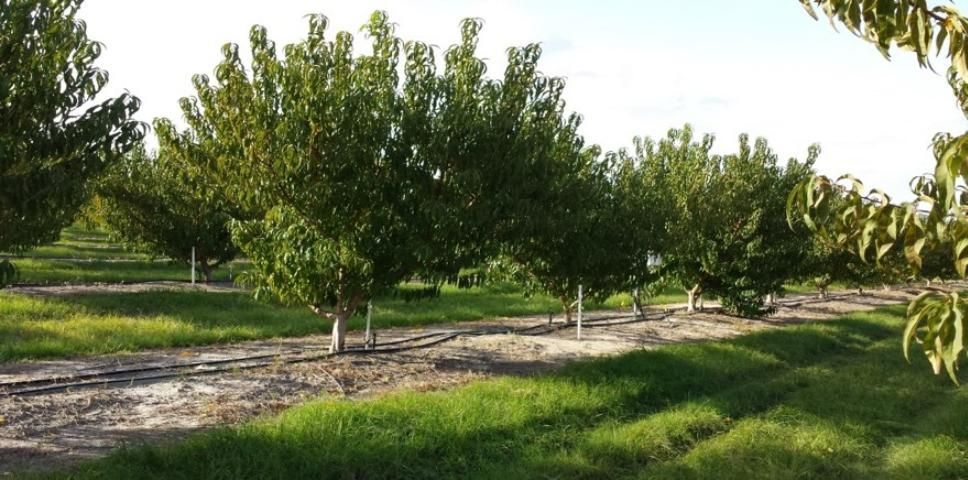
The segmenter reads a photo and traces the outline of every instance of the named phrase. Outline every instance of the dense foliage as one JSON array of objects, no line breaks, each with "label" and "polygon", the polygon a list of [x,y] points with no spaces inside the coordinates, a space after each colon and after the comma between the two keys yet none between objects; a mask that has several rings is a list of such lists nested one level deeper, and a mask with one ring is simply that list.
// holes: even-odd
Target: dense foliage
[{"label": "dense foliage", "polygon": [[[94,66],[103,46],[87,38],[86,25],[75,17],[82,0],[1,0],[0,5],[0,251],[17,251],[55,239],[60,230],[71,222],[89,195],[91,184],[118,156],[130,148],[142,135],[144,129],[131,118],[139,106],[138,100],[127,93],[115,98],[98,98],[108,81],[108,73]],[[14,271],[8,263],[0,267],[0,284]]]},{"label": "dense foliage", "polygon": [[613,263],[618,272],[614,275],[619,289],[631,293],[636,312],[641,310],[645,298],[656,294],[664,287],[661,255],[665,248],[667,225],[675,219],[671,201],[672,197],[667,192],[669,170],[666,157],[649,153],[655,144],[648,138],[635,137],[632,150],[623,149],[606,154],[613,169],[613,192],[614,198],[613,233],[611,255],[618,256]]},{"label": "dense foliage", "polygon": [[745,135],[740,137],[738,153],[720,156],[710,154],[714,139],[709,134],[696,142],[690,126],[672,131],[656,144],[650,142],[644,152],[646,157],[660,157],[668,170],[665,192],[671,204],[665,229],[666,238],[661,249],[665,273],[689,293],[689,309],[693,310],[698,297],[705,293],[715,294],[727,309],[741,313],[758,313],[761,309],[764,296],[779,290],[806,256],[806,237],[788,229],[783,212],[784,200],[792,187],[810,175],[817,150],[812,148],[805,163],[792,160],[784,167],[779,164],[776,156],[762,138],[751,144]]},{"label": "dense foliage", "polygon": [[[964,277],[968,266],[968,196],[963,184],[968,177],[968,137],[968,133],[960,135],[939,134],[933,139],[936,167],[932,175],[914,178],[911,183],[915,200],[896,204],[884,193],[875,189],[867,192],[860,181],[847,175],[836,181],[822,175],[803,182],[790,195],[788,214],[791,220],[802,220],[808,227],[846,247],[863,259],[879,262],[892,251],[901,250],[914,273],[931,276],[946,272],[942,264],[947,257],[958,275]],[[816,19],[815,5],[834,22],[845,25],[850,31],[871,42],[887,57],[893,45],[914,52],[921,67],[929,66],[930,54],[945,55],[951,62],[947,77],[960,107],[968,115],[968,20],[947,4],[930,7],[922,0],[859,1],[855,0],[799,0]],[[910,304],[908,314],[909,322],[903,338],[906,356],[913,341],[919,341],[936,374],[944,367],[954,382],[961,354],[966,351],[965,332],[968,328],[967,311],[962,295],[929,291]]]},{"label": "dense foliage", "polygon": [[100,217],[108,229],[129,244],[144,250],[183,262],[191,262],[193,256],[206,281],[211,281],[212,269],[233,259],[238,253],[228,229],[228,222],[234,217],[241,217],[240,213],[222,200],[221,196],[204,193],[212,187],[190,172],[179,160],[180,156],[198,154],[197,150],[186,152],[175,152],[176,146],[165,145],[156,156],[147,152],[143,146],[138,146],[127,155],[99,187]]},{"label": "dense foliage", "polygon": [[571,150],[582,142],[575,132],[578,117],[564,118],[561,80],[542,77],[535,69],[541,50],[535,45],[508,49],[508,64],[503,81],[486,79],[484,62],[475,56],[480,21],[463,21],[461,43],[446,50],[443,72],[437,70],[434,50],[424,43],[401,41],[384,13],[376,12],[363,30],[372,42],[372,54],[353,57],[353,39],[346,31],[326,40],[327,18],[311,15],[308,39],[286,47],[283,59],[261,26],[251,29],[252,69],[243,67],[236,44],[227,45],[214,84],[205,75],[194,78],[198,97],[182,101],[190,130],[171,136],[170,142],[194,144],[214,154],[196,157],[195,166],[215,184],[224,185],[226,197],[248,211],[265,211],[264,218],[233,223],[234,238],[255,267],[250,279],[262,294],[270,294],[289,303],[309,305],[317,313],[335,320],[332,350],[343,349],[347,318],[374,295],[417,273],[428,276],[456,274],[461,266],[474,265],[504,239],[528,234],[533,228],[527,221],[540,207],[561,149]]},{"label": "dense foliage", "polygon": [[625,227],[618,216],[618,205],[611,179],[610,163],[600,160],[597,149],[591,148],[584,151],[564,151],[565,159],[558,164],[565,167],[549,186],[551,193],[539,208],[539,214],[531,220],[537,227],[528,235],[510,242],[507,249],[507,256],[514,263],[509,267],[519,274],[517,280],[536,290],[544,291],[561,302],[566,321],[570,321],[572,312],[578,299],[578,290],[581,285],[585,298],[603,300],[614,293],[627,273],[629,266],[622,260],[625,254],[618,242],[625,233]]}]

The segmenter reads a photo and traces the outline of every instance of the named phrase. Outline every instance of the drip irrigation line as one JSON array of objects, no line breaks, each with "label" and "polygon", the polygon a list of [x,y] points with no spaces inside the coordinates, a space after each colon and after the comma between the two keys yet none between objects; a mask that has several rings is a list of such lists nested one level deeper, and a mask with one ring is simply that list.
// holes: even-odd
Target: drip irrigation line
[{"label": "drip irrigation line", "polygon": [[[479,336],[493,334],[525,334],[550,325],[542,324],[516,328],[492,327],[435,332],[381,343],[377,347],[368,349],[361,346],[352,346],[340,352],[285,358],[288,354],[311,352],[315,350],[291,350],[284,352],[223,359],[131,368],[66,376],[0,383],[0,389],[14,389],[0,395],[19,396],[61,392],[77,388],[140,383],[184,376],[199,375],[266,367],[278,363],[293,364],[319,360],[341,355],[387,354],[431,347],[454,339],[461,336]],[[587,326],[604,326],[656,319],[640,315],[636,316],[608,316],[588,319]],[[549,334],[560,329],[574,327],[574,323],[552,325],[549,331],[530,334],[535,335]],[[411,345],[400,345],[427,339],[431,340]],[[637,320],[615,322],[615,320],[637,318]],[[152,375],[138,375],[151,372],[159,372]],[[216,366],[216,368],[199,368]]]},{"label": "drip irrigation line", "polygon": [[[462,336],[478,336],[494,334],[513,334],[531,336],[547,335],[564,329],[576,327],[576,322],[560,323],[542,323],[525,327],[482,327],[474,329],[448,330],[428,333],[381,343],[372,349],[359,345],[349,346],[341,352],[312,354],[323,349],[292,349],[282,352],[223,359],[131,368],[109,371],[0,383],[0,388],[9,391],[0,391],[0,396],[24,396],[57,393],[83,388],[124,384],[130,385],[173,378],[247,370],[281,364],[295,364],[321,360],[338,356],[395,353],[432,347],[455,339]],[[583,319],[583,326],[590,328],[609,327],[665,319],[686,308],[680,307],[650,314],[610,315]],[[856,292],[829,296],[824,299],[807,299],[791,302],[777,302],[778,306],[794,307],[809,303],[817,303],[855,295]],[[286,356],[300,353],[311,353],[303,356]],[[410,345],[404,344],[428,340]],[[138,375],[152,372],[156,374]]]},{"label": "drip irrigation line", "polygon": [[[174,364],[139,367],[101,372],[94,372],[67,376],[51,377],[40,379],[24,380],[0,383],[0,388],[16,388],[44,383],[75,382],[110,376],[142,373],[156,371],[191,368],[259,360],[278,357],[284,353],[273,353],[242,357],[237,357],[215,360],[207,360]],[[298,351],[292,350],[286,353],[293,353]]]},{"label": "drip irrigation line", "polygon": [[[59,282],[21,282],[8,284],[5,289],[44,287],[103,287],[128,286],[170,284],[179,284],[192,285],[191,280],[165,279],[159,279],[155,280],[123,281],[74,282],[69,281]],[[235,285],[230,281],[211,281],[209,282],[196,282],[196,285],[219,285],[228,284]]]}]

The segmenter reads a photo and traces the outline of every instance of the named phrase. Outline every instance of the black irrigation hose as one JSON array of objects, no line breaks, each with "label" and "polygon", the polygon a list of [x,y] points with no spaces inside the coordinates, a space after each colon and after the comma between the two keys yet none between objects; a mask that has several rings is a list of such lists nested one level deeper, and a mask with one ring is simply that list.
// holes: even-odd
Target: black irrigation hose
[{"label": "black irrigation hose", "polygon": [[[172,371],[155,375],[86,381],[63,384],[49,385],[0,393],[4,396],[26,396],[65,392],[72,389],[120,384],[132,384],[187,376],[200,375],[247,370],[271,366],[278,363],[293,364],[320,360],[342,355],[381,353],[393,353],[433,346],[450,340],[462,335],[462,333],[453,333],[442,338],[416,345],[402,347],[380,348],[365,350],[358,347],[337,352],[304,357],[288,358],[281,358],[281,355],[268,355],[262,357],[276,357],[273,361],[193,371]],[[159,371],[174,370],[184,368],[188,364],[167,366]],[[218,362],[222,364],[232,361],[245,361],[238,359],[226,359]],[[119,372],[106,372],[100,376],[116,376]],[[49,379],[37,380],[38,382],[53,381]]]},{"label": "black irrigation hose", "polygon": [[246,357],[237,357],[219,360],[199,361],[176,364],[151,366],[124,369],[101,372],[95,372],[75,375],[0,383],[0,388],[14,388],[45,383],[51,383],[68,381],[73,382],[93,379],[102,377],[129,374],[134,374],[155,371],[160,371],[189,368],[230,363],[259,360],[277,357],[282,354],[277,353],[275,354],[265,354]]},{"label": "black irrigation hose", "polygon": [[[185,376],[244,370],[269,366],[282,358],[285,353],[276,353],[216,360],[191,362],[178,364],[133,368],[69,376],[0,383],[0,388],[17,390],[0,393],[9,396],[32,395],[65,391],[72,388],[78,388],[140,382]],[[446,342],[461,336],[476,336],[501,333],[512,334],[523,334],[549,325],[543,323],[527,327],[509,328],[484,327],[477,329],[435,332],[382,343],[379,347],[368,349],[356,346],[334,354],[330,353],[319,355],[282,359],[282,363],[298,363],[317,360],[339,355],[382,353],[393,353],[429,347]],[[617,325],[655,319],[645,316],[637,316],[603,317],[587,319],[588,327]],[[263,360],[272,359],[276,361],[192,371],[182,371],[198,367]],[[578,325],[574,322],[554,325],[551,330],[536,334],[541,335]],[[120,379],[102,378],[122,375],[137,374],[146,372],[168,372],[155,375],[125,377]],[[434,337],[442,337],[423,343],[400,347],[387,347]],[[630,321],[615,322],[616,319],[635,318]],[[35,388],[22,388],[34,385],[42,385]]]},{"label": "black irrigation hose", "polygon": [[[61,282],[34,282],[12,283],[4,287],[7,289],[40,287],[87,287],[120,286],[151,285],[165,283],[169,283],[192,285],[191,280],[165,279],[159,279],[157,280],[121,281],[81,282],[73,282],[69,281]],[[195,285],[206,285],[235,284],[230,281],[212,281],[208,282],[200,281],[196,281]]]},{"label": "black irrigation hose", "polygon": [[[22,387],[30,385],[43,385],[39,387],[0,392],[4,396],[22,396],[61,392],[76,388],[135,383],[179,377],[263,368],[278,363],[291,364],[315,361],[342,355],[385,353],[394,353],[431,347],[464,336],[477,336],[502,333],[535,336],[549,334],[563,329],[577,327],[577,322],[555,324],[543,323],[525,327],[510,328],[492,327],[434,332],[382,343],[377,347],[369,349],[359,346],[350,347],[340,352],[291,358],[283,358],[284,353],[258,355],[217,360],[192,362],[180,364],[133,368],[97,373],[0,383],[0,389]],[[606,316],[583,319],[582,326],[586,328],[608,327],[650,321],[663,320],[684,309],[680,307],[652,315],[640,314],[621,316]],[[808,303],[817,303],[850,296],[856,293],[846,293],[821,299],[805,300],[797,302],[778,302],[779,306],[793,307]],[[272,361],[199,370],[181,371],[198,367],[254,361],[272,359]],[[168,372],[155,375],[137,376],[114,379],[93,380],[103,377],[150,372]],[[440,336],[424,343],[406,346],[386,347],[390,345],[398,345]],[[533,332],[546,327],[547,331]],[[48,384],[66,381],[72,383]]]}]

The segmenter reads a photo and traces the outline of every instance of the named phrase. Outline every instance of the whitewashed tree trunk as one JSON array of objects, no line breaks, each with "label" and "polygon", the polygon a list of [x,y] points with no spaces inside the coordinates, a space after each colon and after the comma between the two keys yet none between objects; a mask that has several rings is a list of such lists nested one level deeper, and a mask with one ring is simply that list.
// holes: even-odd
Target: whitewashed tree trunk
[{"label": "whitewashed tree trunk", "polygon": [[818,298],[820,299],[824,299],[828,298],[828,291],[826,286],[822,286],[824,287],[819,287],[819,293]]},{"label": "whitewashed tree trunk", "polygon": [[701,288],[697,285],[690,290],[686,290],[687,294],[688,301],[687,306],[687,312],[692,313],[697,311],[697,301],[698,303],[698,307],[701,311],[702,306]]},{"label": "whitewashed tree trunk", "polygon": [[334,316],[334,320],[329,351],[331,353],[342,352],[345,348],[345,344],[348,322],[350,314],[349,312],[342,312]]},{"label": "whitewashed tree trunk", "polygon": [[766,296],[766,304],[772,306],[776,305],[776,292],[772,292]]}]

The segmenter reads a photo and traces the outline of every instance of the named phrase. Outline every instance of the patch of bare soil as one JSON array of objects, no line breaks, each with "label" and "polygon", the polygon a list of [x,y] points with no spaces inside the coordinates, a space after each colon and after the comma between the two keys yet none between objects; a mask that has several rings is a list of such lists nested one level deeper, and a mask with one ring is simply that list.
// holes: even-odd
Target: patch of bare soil
[{"label": "patch of bare soil", "polygon": [[[364,356],[344,356],[297,364],[277,364],[259,369],[174,378],[154,383],[26,397],[0,396],[0,473],[69,465],[104,454],[119,445],[172,440],[207,427],[236,424],[325,394],[354,399],[400,389],[429,390],[446,388],[497,374],[528,375],[557,368],[574,359],[616,354],[642,348],[654,348],[665,344],[720,339],[785,325],[831,319],[848,312],[866,310],[910,300],[912,293],[894,292],[840,298],[788,308],[780,308],[776,314],[764,319],[748,319],[712,313],[676,314],[662,320],[583,329],[581,342],[576,337],[576,329],[563,329],[541,336],[499,334],[462,337],[424,349]],[[156,365],[319,348],[330,343],[325,335],[242,343],[234,345],[162,350],[122,356],[103,356],[64,360],[0,365],[0,383],[138,365]],[[521,317],[422,329],[389,329],[380,332],[380,341],[447,329],[492,326],[525,326],[547,321],[547,317]],[[591,312],[588,316],[629,315],[622,312]]]},{"label": "patch of bare soil", "polygon": [[156,291],[194,291],[217,292],[238,292],[244,290],[230,282],[191,283],[174,281],[152,281],[148,282],[118,283],[68,284],[32,285],[14,285],[3,290],[7,292],[43,297],[56,297],[91,294],[108,293],[130,293]]}]

